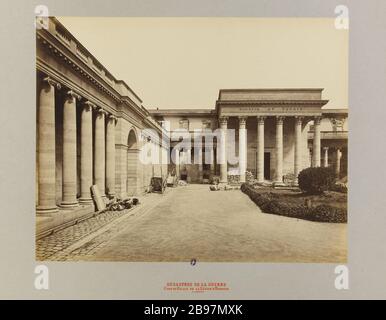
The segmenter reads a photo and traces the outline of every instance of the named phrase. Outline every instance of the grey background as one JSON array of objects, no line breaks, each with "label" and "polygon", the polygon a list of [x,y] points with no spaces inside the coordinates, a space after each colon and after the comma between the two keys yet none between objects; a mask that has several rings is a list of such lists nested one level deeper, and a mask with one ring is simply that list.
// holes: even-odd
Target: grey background
[{"label": "grey background", "polygon": [[[199,299],[230,298],[236,299],[303,298],[386,298],[386,226],[385,167],[386,105],[386,21],[382,15],[386,10],[386,2],[382,0],[376,1],[277,0],[261,1],[155,0],[151,1],[139,0],[104,1],[100,0],[74,1],[3,1],[0,5],[2,14],[0,34],[1,38],[1,69],[0,166],[0,298],[15,298],[50,299],[54,298],[155,299],[169,298],[180,299]],[[34,287],[34,228],[35,206],[34,192],[35,150],[35,48],[34,7],[39,4],[46,4],[53,16],[223,16],[290,17],[334,17],[335,5],[346,4],[350,11],[350,37],[349,124],[350,128],[349,149],[349,252],[350,290],[337,291],[334,287],[334,264],[270,264],[248,263],[199,263],[194,268],[187,263],[52,263],[46,263],[50,272],[50,290],[37,291]],[[231,289],[228,293],[212,293],[196,294],[166,293],[162,289],[166,281],[225,281]]]}]

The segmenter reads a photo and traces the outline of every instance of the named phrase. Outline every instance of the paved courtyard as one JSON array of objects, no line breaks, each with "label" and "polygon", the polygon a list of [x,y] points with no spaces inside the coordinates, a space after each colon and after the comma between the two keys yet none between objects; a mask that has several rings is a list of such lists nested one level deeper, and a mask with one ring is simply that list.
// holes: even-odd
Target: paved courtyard
[{"label": "paved courtyard", "polygon": [[189,185],[170,189],[163,195],[150,195],[142,206],[131,213],[124,214],[67,246],[59,246],[55,252],[55,240],[61,233],[42,239],[38,247],[44,248],[45,242],[51,242],[51,254],[44,258],[50,260],[127,261],[189,261],[194,258],[199,262],[328,262],[334,263],[345,262],[347,258],[347,226],[343,224],[318,223],[262,213],[250,199],[239,190],[210,192],[207,185]]}]

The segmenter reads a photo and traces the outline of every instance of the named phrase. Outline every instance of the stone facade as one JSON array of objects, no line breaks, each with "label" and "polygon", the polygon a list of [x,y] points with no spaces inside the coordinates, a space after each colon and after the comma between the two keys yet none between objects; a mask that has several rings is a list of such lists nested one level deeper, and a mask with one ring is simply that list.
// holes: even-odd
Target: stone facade
[{"label": "stone facade", "polygon": [[[227,131],[226,152],[223,156],[228,160],[226,166],[215,163],[192,164],[186,165],[181,160],[179,177],[190,182],[200,183],[207,180],[202,177],[220,176],[223,183],[227,182],[228,177],[239,176],[237,180],[241,182],[245,181],[245,171],[250,171],[259,182],[271,181],[279,185],[283,184],[284,176],[291,175],[296,176],[302,169],[312,166],[333,166],[339,177],[347,175],[347,109],[328,109],[322,108],[328,101],[322,99],[322,89],[229,89],[220,91],[215,109],[207,109],[189,110],[185,109],[149,110],[153,117],[161,123],[166,124],[172,133],[180,129],[189,131],[193,135],[195,131],[203,130],[207,128],[214,130],[219,129]],[[202,148],[212,150],[215,160],[219,156],[217,150],[219,145],[208,146],[204,143]],[[180,159],[186,158],[187,153],[193,154],[194,148],[190,150],[181,150]],[[230,142],[232,132],[235,139],[234,144]],[[339,148],[340,152],[339,160],[335,154]],[[194,146],[194,137],[190,145]],[[172,142],[172,147],[177,144]]]},{"label": "stone facade", "polygon": [[[104,198],[117,196],[123,198],[140,194],[149,189],[151,176],[167,176],[167,163],[143,164],[138,157],[140,148],[150,146],[151,150],[157,154],[164,154],[161,137],[168,133],[154,120],[142,105],[141,99],[123,81],[115,79],[98,61],[95,57],[84,48],[55,18],[50,18],[48,28],[37,30],[37,56],[36,60],[37,76],[37,150],[36,195],[38,216],[51,216],[59,211],[64,214],[77,209],[85,213],[94,210],[90,189],[93,184],[97,184]],[[150,130],[143,134],[145,128]]]}]

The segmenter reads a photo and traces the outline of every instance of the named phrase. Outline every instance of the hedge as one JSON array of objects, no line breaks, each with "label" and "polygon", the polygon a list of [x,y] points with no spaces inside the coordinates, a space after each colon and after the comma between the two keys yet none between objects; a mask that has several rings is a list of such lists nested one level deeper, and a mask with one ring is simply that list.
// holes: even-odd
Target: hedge
[{"label": "hedge", "polygon": [[275,214],[290,217],[307,220],[320,222],[341,223],[347,223],[347,209],[339,208],[326,205],[319,205],[315,207],[308,207],[305,205],[300,205],[292,204],[279,200],[281,198],[267,192],[263,193],[258,192],[248,184],[245,183],[241,185],[241,191],[248,195],[251,200],[265,213]]},{"label": "hedge", "polygon": [[298,180],[299,188],[304,192],[311,194],[320,194],[328,190],[333,190],[335,183],[335,173],[331,167],[311,167],[305,169],[300,172],[298,176]]}]

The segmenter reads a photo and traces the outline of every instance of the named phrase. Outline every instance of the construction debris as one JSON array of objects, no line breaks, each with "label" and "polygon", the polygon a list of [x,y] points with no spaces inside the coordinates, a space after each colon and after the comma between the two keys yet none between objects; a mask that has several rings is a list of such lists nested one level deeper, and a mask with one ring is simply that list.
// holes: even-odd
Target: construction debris
[{"label": "construction debris", "polygon": [[238,186],[223,185],[219,184],[221,185],[210,185],[209,187],[210,191],[223,191],[238,190],[241,188]]},{"label": "construction debris", "polygon": [[133,207],[134,206],[139,204],[139,199],[137,198],[130,198],[122,200],[118,198],[116,198],[108,204],[106,208],[107,211],[120,211],[125,209],[129,209]]},{"label": "construction debris", "polygon": [[189,184],[184,180],[179,180],[178,183],[179,186],[186,186]]},{"label": "construction debris", "polygon": [[96,210],[99,211],[105,210],[106,209],[106,205],[102,197],[98,186],[96,185],[92,185],[91,188],[92,196],[96,206]]}]

